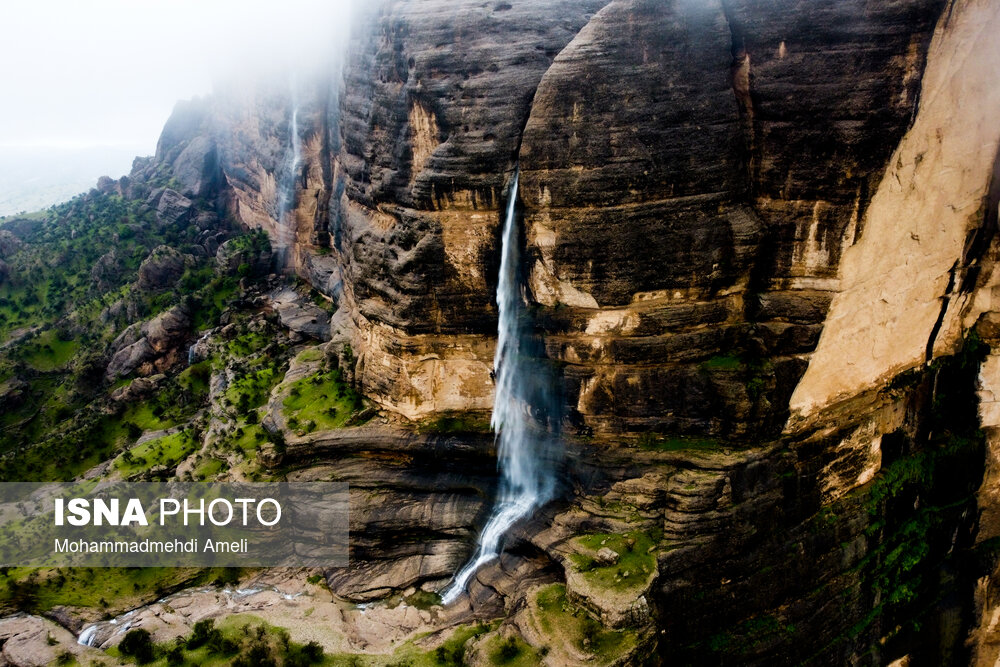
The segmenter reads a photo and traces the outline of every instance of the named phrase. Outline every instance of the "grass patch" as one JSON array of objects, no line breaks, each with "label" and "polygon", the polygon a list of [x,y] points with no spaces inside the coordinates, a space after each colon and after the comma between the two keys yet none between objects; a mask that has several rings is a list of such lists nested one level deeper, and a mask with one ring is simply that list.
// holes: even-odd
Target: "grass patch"
[{"label": "grass patch", "polygon": [[417,427],[419,433],[426,434],[441,433],[445,434],[456,433],[490,433],[490,417],[475,413],[459,412],[448,412],[431,419],[421,421]]},{"label": "grass patch", "polygon": [[585,611],[568,602],[565,584],[552,584],[540,590],[536,596],[535,603],[540,626],[543,631],[553,638],[566,638],[576,649],[592,654],[596,659],[596,664],[606,664],[633,650],[638,642],[637,632],[629,630],[608,630]]},{"label": "grass patch", "polygon": [[209,392],[209,384],[211,376],[211,362],[207,360],[190,365],[178,374],[176,380],[179,385],[194,396],[200,398],[206,397]]},{"label": "grass patch", "polygon": [[[620,591],[644,586],[656,566],[655,551],[649,551],[657,542],[645,531],[635,531],[623,535],[602,533],[588,535],[575,538],[574,542],[586,552],[571,554],[571,560],[587,581],[601,588]],[[611,565],[600,565],[592,555],[605,546],[619,554],[618,563]]]},{"label": "grass patch", "polygon": [[59,605],[86,607],[105,610],[112,615],[185,587],[210,583],[224,575],[224,569],[174,568],[156,567],[110,568],[74,567],[61,569],[7,568],[0,570],[0,607],[6,612],[17,610],[33,612],[45,611]]},{"label": "grass patch", "polygon": [[[454,629],[449,637],[433,650],[424,650],[416,646],[412,640],[404,643],[389,655],[378,655],[338,653],[329,656],[331,665],[357,667],[400,667],[404,665],[408,667],[460,667],[466,664],[464,656],[468,642],[494,629],[499,623],[495,622],[491,624],[480,623],[459,626]],[[522,663],[507,663],[516,666]],[[538,665],[535,661],[527,664]]]},{"label": "grass patch", "polygon": [[226,390],[226,398],[229,403],[234,406],[244,415],[251,410],[263,404],[267,399],[272,388],[279,380],[274,368],[266,367],[252,371],[232,382]]},{"label": "grass patch", "polygon": [[197,665],[205,667],[228,666],[228,665],[306,667],[312,665],[337,665],[315,641],[304,644],[291,641],[288,630],[268,624],[258,617],[248,614],[239,614],[227,617],[217,622],[213,619],[206,619],[195,624],[190,636],[178,638],[174,641],[151,645],[146,636],[142,638],[148,659],[140,661],[136,655],[124,656],[125,643],[108,650],[108,656],[125,661],[162,667],[169,665]]},{"label": "grass patch", "polygon": [[419,590],[413,594],[404,598],[404,602],[408,605],[423,610],[428,610],[434,606],[442,605],[441,596],[437,593]]},{"label": "grass patch", "polygon": [[226,469],[226,462],[215,458],[208,458],[199,464],[193,472],[194,480],[212,480],[224,470]]},{"label": "grass patch", "polygon": [[25,346],[26,355],[24,360],[34,368],[41,371],[51,371],[64,367],[73,357],[79,349],[81,343],[73,340],[65,341],[60,339],[58,333],[55,329],[49,329],[41,334],[33,341]]},{"label": "grass patch", "polygon": [[699,368],[709,371],[735,371],[740,370],[744,367],[744,362],[739,356],[733,355],[716,355],[700,363]]},{"label": "grass patch", "polygon": [[724,444],[718,439],[696,436],[675,435],[669,436],[652,433],[642,433],[636,443],[642,449],[649,451],[668,452],[690,450],[710,450],[723,448]]},{"label": "grass patch", "polygon": [[290,386],[288,395],[283,402],[284,412],[289,427],[301,435],[314,430],[328,430],[343,427],[351,420],[355,413],[363,407],[362,397],[343,381],[340,368],[324,372],[319,372],[296,381]]},{"label": "grass patch", "polygon": [[138,473],[146,471],[157,465],[172,467],[195,451],[196,443],[190,431],[185,430],[148,441],[123,452],[115,461],[114,466],[124,477],[129,477]]},{"label": "grass patch", "polygon": [[484,647],[487,656],[491,665],[514,667],[531,667],[541,664],[541,658],[536,651],[521,639],[515,636],[504,638],[497,636],[487,640]]}]

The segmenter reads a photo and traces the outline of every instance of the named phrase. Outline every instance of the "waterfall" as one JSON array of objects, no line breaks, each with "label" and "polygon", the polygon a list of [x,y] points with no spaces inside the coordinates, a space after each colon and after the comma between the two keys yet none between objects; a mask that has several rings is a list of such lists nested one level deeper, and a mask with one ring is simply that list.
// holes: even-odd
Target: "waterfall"
[{"label": "waterfall", "polygon": [[291,89],[292,111],[289,129],[291,148],[291,153],[283,172],[279,187],[279,196],[277,216],[277,224],[276,252],[278,259],[279,267],[286,267],[287,248],[296,241],[296,227],[294,219],[288,219],[295,207],[297,184],[301,159],[301,142],[298,125],[299,106],[296,86],[293,82]]},{"label": "waterfall", "polygon": [[443,603],[450,603],[463,592],[469,579],[481,565],[499,556],[501,538],[513,524],[553,497],[555,490],[551,446],[544,434],[532,425],[534,418],[530,411],[531,407],[540,408],[535,401],[532,384],[539,376],[530,366],[525,333],[522,328],[525,305],[520,278],[519,230],[515,214],[519,172],[515,170],[507,204],[501,242],[501,261],[497,293],[497,302],[499,314],[497,343],[494,358],[496,385],[491,423],[496,439],[500,480],[496,505],[479,538],[477,548],[472,558],[456,575],[451,585],[442,595]]}]

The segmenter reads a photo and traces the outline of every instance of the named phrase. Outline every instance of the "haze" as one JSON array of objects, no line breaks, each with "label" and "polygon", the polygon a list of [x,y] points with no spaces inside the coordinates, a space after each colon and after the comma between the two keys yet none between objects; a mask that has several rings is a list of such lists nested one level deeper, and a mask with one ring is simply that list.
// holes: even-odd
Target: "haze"
[{"label": "haze", "polygon": [[160,130],[177,100],[211,93],[213,83],[236,77],[270,75],[314,67],[328,58],[343,41],[349,21],[349,0],[285,0],[279,4],[252,0],[87,0],[35,0],[5,4],[0,39],[0,89],[5,103],[0,106],[0,215],[47,206],[91,187],[99,175],[119,176],[129,171],[133,156],[153,153]]}]

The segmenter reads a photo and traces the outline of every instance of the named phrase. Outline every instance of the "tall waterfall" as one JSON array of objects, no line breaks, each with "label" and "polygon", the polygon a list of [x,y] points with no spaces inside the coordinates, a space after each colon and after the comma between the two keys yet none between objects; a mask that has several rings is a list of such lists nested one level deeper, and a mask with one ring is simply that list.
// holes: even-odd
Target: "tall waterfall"
[{"label": "tall waterfall", "polygon": [[278,257],[279,268],[287,265],[287,248],[296,242],[296,226],[294,220],[289,218],[295,207],[297,185],[301,160],[301,139],[299,134],[298,123],[299,106],[295,83],[292,84],[292,111],[289,129],[291,148],[291,153],[287,161],[279,183],[277,220],[278,225],[275,251]]},{"label": "tall waterfall", "polygon": [[494,359],[496,378],[495,397],[491,421],[497,443],[498,465],[501,475],[496,505],[479,538],[477,548],[471,560],[457,573],[451,585],[442,595],[443,603],[449,603],[462,594],[469,579],[481,565],[499,556],[501,539],[506,531],[518,520],[553,497],[555,485],[549,439],[536,427],[532,428],[533,382],[539,376],[531,369],[523,325],[525,305],[520,278],[519,230],[515,214],[519,172],[515,170],[507,204],[502,236],[501,261],[497,293],[497,302],[499,314],[498,335]]}]

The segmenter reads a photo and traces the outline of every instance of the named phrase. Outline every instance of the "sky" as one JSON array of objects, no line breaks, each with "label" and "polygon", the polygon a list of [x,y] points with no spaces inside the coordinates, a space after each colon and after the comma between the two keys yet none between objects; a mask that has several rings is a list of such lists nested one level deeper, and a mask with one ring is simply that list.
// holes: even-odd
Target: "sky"
[{"label": "sky", "polygon": [[[0,30],[0,163],[16,163],[25,150],[56,156],[70,151],[85,172],[87,156],[108,148],[122,154],[153,154],[160,130],[177,101],[211,93],[215,82],[314,62],[344,38],[349,20],[348,0],[60,0],[13,0],[3,3]],[[0,179],[0,203],[11,196],[20,184]],[[132,159],[122,158],[121,174],[127,172]]]}]

